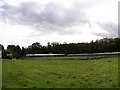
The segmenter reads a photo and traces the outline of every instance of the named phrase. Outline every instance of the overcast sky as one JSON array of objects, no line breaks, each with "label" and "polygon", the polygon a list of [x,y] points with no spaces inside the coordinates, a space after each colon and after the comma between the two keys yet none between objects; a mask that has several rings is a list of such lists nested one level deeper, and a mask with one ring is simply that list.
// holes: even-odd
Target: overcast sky
[{"label": "overcast sky", "polygon": [[92,40],[100,39],[105,37],[110,38],[118,37],[118,0],[0,0],[0,43],[4,45],[5,46],[9,44],[13,44],[17,45],[18,44],[25,47],[35,42],[39,42],[43,45],[46,45],[47,42],[58,42],[62,43],[65,42],[69,43],[72,42],[76,43],[81,42],[89,42]]}]

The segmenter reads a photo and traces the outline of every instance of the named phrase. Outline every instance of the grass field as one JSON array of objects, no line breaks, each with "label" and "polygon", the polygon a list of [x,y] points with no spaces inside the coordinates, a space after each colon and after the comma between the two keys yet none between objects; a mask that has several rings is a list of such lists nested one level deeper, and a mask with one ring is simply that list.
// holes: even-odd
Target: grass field
[{"label": "grass field", "polygon": [[2,60],[0,60],[0,89],[2,89]]},{"label": "grass field", "polygon": [[2,87],[5,88],[114,88],[118,87],[118,57],[116,56],[112,57],[105,57],[107,58],[101,57],[76,57],[56,57],[36,58],[30,58],[22,60],[3,60],[2,63],[2,70],[3,74]]}]

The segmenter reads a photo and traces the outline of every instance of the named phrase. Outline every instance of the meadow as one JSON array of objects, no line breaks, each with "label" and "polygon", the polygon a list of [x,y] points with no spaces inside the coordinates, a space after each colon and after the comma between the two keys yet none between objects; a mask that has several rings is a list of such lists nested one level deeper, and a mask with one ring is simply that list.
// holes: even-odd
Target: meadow
[{"label": "meadow", "polygon": [[107,57],[93,56],[86,57],[86,56],[80,57],[82,56],[78,56],[74,57],[44,57],[30,58],[14,60],[3,60],[2,63],[2,87],[5,88],[117,88],[118,86],[118,56],[111,56]]}]

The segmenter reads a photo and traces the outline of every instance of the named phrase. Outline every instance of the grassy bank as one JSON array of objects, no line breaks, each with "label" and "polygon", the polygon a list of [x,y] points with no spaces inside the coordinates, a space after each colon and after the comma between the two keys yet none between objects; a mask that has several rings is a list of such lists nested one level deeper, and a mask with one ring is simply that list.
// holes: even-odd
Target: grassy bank
[{"label": "grassy bank", "polygon": [[[30,58],[27,60],[3,60],[2,64],[3,78],[3,88],[111,88],[118,87],[118,57],[116,56],[117,57],[113,56],[115,57],[111,57],[103,58],[104,57],[97,59],[99,58],[89,59],[92,57],[53,57],[49,58],[50,57],[42,58]],[[88,58],[88,60],[83,60],[81,59],[83,58],[83,59]]]}]

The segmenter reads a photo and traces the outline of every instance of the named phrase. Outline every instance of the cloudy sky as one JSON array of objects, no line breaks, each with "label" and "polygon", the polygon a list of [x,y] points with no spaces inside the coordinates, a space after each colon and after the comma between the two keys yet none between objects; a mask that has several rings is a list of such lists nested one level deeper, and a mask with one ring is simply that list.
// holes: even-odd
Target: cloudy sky
[{"label": "cloudy sky", "polygon": [[9,44],[13,44],[17,45],[18,44],[25,47],[35,42],[39,42],[43,45],[46,45],[48,41],[49,42],[61,42],[59,43],[68,42],[66,43],[75,42],[73,43],[82,42],[89,42],[92,40],[100,39],[105,37],[110,38],[118,37],[118,0],[0,0],[0,43],[4,45],[5,46]]}]

